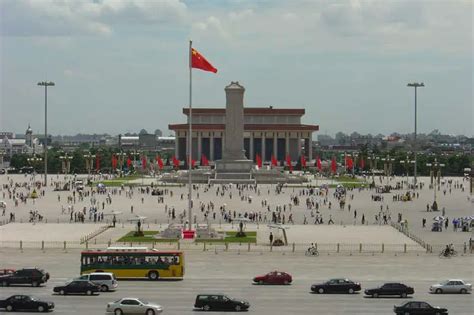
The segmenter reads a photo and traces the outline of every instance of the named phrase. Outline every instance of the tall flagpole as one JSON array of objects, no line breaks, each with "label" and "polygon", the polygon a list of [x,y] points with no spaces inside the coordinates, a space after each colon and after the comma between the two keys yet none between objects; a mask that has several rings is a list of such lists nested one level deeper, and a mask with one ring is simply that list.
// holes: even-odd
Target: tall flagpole
[{"label": "tall flagpole", "polygon": [[192,42],[190,39],[189,44],[189,109],[188,122],[189,126],[188,141],[188,184],[189,188],[188,199],[188,230],[192,230],[192,180],[191,176],[192,164]]}]

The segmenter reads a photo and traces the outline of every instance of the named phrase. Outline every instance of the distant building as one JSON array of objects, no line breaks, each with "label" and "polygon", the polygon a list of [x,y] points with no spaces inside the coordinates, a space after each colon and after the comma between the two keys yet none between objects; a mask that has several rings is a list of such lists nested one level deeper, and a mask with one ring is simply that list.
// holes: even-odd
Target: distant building
[{"label": "distant building", "polygon": [[33,132],[29,124],[24,136],[25,137],[20,138],[15,136],[12,132],[0,132],[0,136],[3,136],[0,140],[0,151],[2,151],[4,156],[10,158],[15,154],[43,154],[43,148],[38,138],[33,137]]},{"label": "distant building", "polygon": [[[301,124],[301,118],[305,113],[305,109],[282,108],[278,109],[271,107],[244,107],[244,140],[243,147],[247,158],[255,160],[258,154],[263,161],[270,161],[273,155],[279,161],[285,160],[288,155],[293,161],[298,160],[299,156],[305,155],[308,160],[312,160],[312,132],[319,130],[319,125]],[[225,108],[193,108],[193,135],[192,154],[199,159],[203,155],[212,160],[221,160],[225,139]],[[185,160],[189,124],[170,124],[169,129],[175,132],[176,138],[175,156],[180,160]],[[189,108],[183,108],[183,114],[189,115]]]}]

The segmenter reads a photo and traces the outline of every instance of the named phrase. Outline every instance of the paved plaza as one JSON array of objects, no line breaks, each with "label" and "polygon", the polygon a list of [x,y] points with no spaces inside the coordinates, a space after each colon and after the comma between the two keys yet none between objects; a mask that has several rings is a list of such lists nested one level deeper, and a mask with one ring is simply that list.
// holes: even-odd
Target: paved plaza
[{"label": "paved plaza", "polygon": [[[243,189],[239,191],[235,185],[217,191],[218,186],[196,185],[193,194],[194,203],[193,215],[197,223],[209,222],[217,229],[228,229],[223,213],[230,213],[232,217],[251,213],[259,215],[261,219],[247,224],[247,230],[259,230],[258,242],[266,242],[268,238],[267,224],[278,207],[281,216],[288,227],[289,242],[302,243],[309,243],[320,240],[324,242],[377,243],[383,242],[394,243],[407,243],[407,238],[384,227],[382,220],[376,221],[375,217],[384,215],[393,222],[397,222],[399,213],[407,222],[408,230],[428,243],[441,245],[451,243],[462,245],[472,237],[472,232],[453,231],[452,219],[474,215],[473,206],[469,194],[468,181],[462,178],[443,178],[443,184],[437,194],[440,212],[427,212],[425,207],[433,202],[433,190],[428,187],[429,178],[419,178],[425,184],[413,201],[392,201],[395,194],[404,194],[406,190],[402,189],[383,194],[376,194],[375,190],[363,189],[348,190],[345,208],[341,209],[334,195],[335,189],[330,187],[327,195],[308,195],[308,190],[303,187],[287,187],[277,194],[274,185],[259,185],[256,190]],[[58,235],[62,235],[60,229],[66,229],[68,233],[67,240],[90,233],[89,222],[98,227],[112,220],[111,211],[121,211],[116,220],[132,228],[128,220],[140,215],[147,217],[145,226],[173,223],[182,223],[186,221],[187,197],[187,187],[158,187],[164,192],[164,196],[154,196],[138,187],[131,188],[109,187],[107,193],[86,196],[81,199],[77,193],[74,197],[72,191],[53,191],[53,186],[39,189],[39,198],[34,200],[28,198],[25,202],[19,201],[16,206],[12,189],[2,188],[0,196],[7,204],[4,216],[0,217],[0,221],[9,219],[9,214],[13,213],[17,222],[28,222],[30,218],[30,211],[36,212],[42,216],[42,223],[68,223],[70,227],[58,225],[45,228],[44,234],[37,232],[41,225],[30,224],[31,228],[25,227],[18,230],[18,238],[30,239],[50,233],[49,237],[53,237],[55,230]],[[2,187],[10,181],[19,185],[15,190],[16,194],[26,194],[32,191],[32,175],[0,175],[0,183]],[[444,214],[448,219],[448,228],[440,232],[431,232],[431,225],[434,217]],[[104,220],[95,222],[89,214],[92,203],[97,209],[99,214],[104,213]],[[72,214],[76,214],[86,208],[85,223],[76,223]],[[15,239],[7,227],[0,230],[0,239],[8,240]],[[399,177],[389,179],[375,179],[394,185],[407,179]],[[64,182],[64,176],[50,176],[52,186],[55,181]],[[308,208],[307,201],[319,204],[319,209]],[[331,183],[327,180],[313,180],[312,184]],[[152,178],[145,178],[144,183],[158,183]],[[372,201],[374,195],[383,197],[383,201]],[[317,217],[322,218],[323,224],[313,224]],[[421,226],[423,217],[427,221],[425,229]],[[109,239],[121,237],[111,232]],[[330,229],[328,224],[331,219],[334,223]],[[361,228],[363,217],[366,228]],[[297,205],[293,202],[295,198],[299,199]],[[289,223],[290,214],[294,223]],[[139,185],[143,180],[135,180]],[[171,218],[174,209],[175,219]],[[35,178],[40,181],[40,175]],[[85,188],[87,192],[92,188]]]}]

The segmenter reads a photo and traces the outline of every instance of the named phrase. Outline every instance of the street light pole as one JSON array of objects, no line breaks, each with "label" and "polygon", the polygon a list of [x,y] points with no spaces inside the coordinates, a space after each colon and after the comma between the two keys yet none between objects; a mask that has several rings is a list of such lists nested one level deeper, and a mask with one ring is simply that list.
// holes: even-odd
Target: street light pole
[{"label": "street light pole", "polygon": [[44,86],[45,88],[45,136],[43,146],[44,144],[44,185],[47,186],[47,87],[50,86],[55,86],[55,83],[51,81],[42,81],[37,83],[38,86]]},{"label": "street light pole", "polygon": [[420,87],[424,87],[424,83],[419,83],[416,82],[412,83],[408,83],[407,86],[410,87],[414,87],[415,89],[415,105],[414,126],[414,143],[413,147],[414,151],[414,159],[415,163],[414,164],[414,189],[416,189],[417,181],[417,88]]}]

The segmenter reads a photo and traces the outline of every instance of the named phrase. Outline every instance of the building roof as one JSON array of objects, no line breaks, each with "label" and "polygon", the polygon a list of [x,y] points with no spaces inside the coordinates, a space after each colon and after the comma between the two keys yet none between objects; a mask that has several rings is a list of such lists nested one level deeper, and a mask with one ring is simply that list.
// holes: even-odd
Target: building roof
[{"label": "building roof", "polygon": [[[319,125],[291,124],[244,124],[244,130],[248,131],[250,130],[261,131],[281,131],[285,130],[294,131],[319,131]],[[225,130],[225,124],[192,124],[193,130]],[[188,130],[189,127],[188,124],[171,124],[168,126],[170,130]]]},{"label": "building roof", "polygon": [[[305,114],[305,109],[289,108],[278,108],[278,109],[271,107],[244,107],[244,115],[292,115],[301,116]],[[192,108],[192,115],[225,115],[225,108]],[[183,108],[183,114],[188,115],[189,113],[189,108]]]}]

